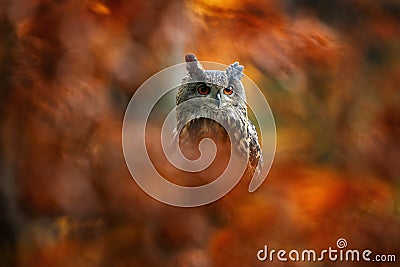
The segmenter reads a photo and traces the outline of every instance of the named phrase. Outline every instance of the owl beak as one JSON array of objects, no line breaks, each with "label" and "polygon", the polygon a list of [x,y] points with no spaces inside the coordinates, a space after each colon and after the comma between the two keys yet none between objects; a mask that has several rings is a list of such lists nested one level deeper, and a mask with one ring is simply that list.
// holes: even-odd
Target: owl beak
[{"label": "owl beak", "polygon": [[221,96],[220,92],[217,92],[216,95],[217,102],[218,108],[220,108],[221,102]]}]

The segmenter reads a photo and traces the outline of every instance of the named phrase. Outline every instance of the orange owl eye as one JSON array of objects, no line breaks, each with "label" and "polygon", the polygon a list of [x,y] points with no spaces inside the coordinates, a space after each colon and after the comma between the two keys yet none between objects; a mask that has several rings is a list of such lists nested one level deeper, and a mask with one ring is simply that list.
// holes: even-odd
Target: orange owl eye
[{"label": "orange owl eye", "polygon": [[226,88],[223,90],[223,93],[227,95],[231,95],[233,92],[233,88],[230,86]]},{"label": "orange owl eye", "polygon": [[198,93],[202,95],[208,95],[210,92],[210,88],[203,84],[202,84],[198,86],[197,89]]}]

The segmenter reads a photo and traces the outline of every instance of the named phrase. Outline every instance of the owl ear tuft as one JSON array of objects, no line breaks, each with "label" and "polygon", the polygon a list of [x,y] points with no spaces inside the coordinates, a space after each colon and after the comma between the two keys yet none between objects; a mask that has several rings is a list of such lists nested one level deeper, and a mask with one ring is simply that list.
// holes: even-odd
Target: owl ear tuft
[{"label": "owl ear tuft", "polygon": [[193,54],[186,54],[185,57],[185,61],[187,62],[191,62],[198,61],[195,55]]},{"label": "owl ear tuft", "polygon": [[186,68],[187,70],[190,75],[195,74],[193,75],[198,75],[203,73],[203,69],[201,65],[194,54],[187,54],[186,56],[185,54]]},{"label": "owl ear tuft", "polygon": [[243,76],[243,72],[244,66],[238,64],[240,63],[236,62],[227,67],[226,72],[227,75],[230,80],[232,79],[236,79],[240,81],[241,77]]}]

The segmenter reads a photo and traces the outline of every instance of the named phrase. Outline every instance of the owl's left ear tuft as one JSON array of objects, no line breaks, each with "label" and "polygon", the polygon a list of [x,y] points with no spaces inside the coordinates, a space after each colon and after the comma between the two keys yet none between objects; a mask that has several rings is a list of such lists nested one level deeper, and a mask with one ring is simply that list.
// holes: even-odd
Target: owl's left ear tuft
[{"label": "owl's left ear tuft", "polygon": [[203,73],[203,69],[201,65],[194,54],[187,54],[186,56],[185,54],[186,68],[187,70],[190,75],[194,74],[195,75],[199,75],[199,74]]},{"label": "owl's left ear tuft", "polygon": [[243,75],[243,72],[244,66],[238,64],[240,63],[236,62],[227,67],[226,72],[227,75],[229,79],[235,79],[240,80]]}]

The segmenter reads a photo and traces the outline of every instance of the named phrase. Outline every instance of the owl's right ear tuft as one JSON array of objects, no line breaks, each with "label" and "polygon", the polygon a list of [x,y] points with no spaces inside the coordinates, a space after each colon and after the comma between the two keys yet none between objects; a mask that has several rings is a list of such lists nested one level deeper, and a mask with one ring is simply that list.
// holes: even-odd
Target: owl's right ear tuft
[{"label": "owl's right ear tuft", "polygon": [[187,62],[191,62],[198,61],[195,55],[193,54],[186,54],[185,57],[185,61]]},{"label": "owl's right ear tuft", "polygon": [[185,54],[186,68],[187,70],[190,75],[195,74],[193,75],[198,75],[203,73],[203,69],[201,65],[194,54],[187,54],[186,56]]}]

